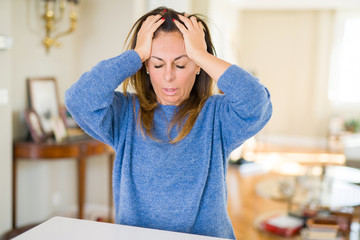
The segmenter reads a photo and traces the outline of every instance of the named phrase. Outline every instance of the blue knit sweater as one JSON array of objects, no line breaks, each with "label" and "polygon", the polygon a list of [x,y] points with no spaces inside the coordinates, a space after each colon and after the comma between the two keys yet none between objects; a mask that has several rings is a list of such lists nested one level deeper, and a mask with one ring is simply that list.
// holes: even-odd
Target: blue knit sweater
[{"label": "blue knit sweater", "polygon": [[[113,190],[116,223],[151,228],[235,239],[231,223],[227,211],[227,190],[226,183],[227,161],[229,153],[264,127],[273,112],[268,90],[254,77],[236,65],[229,67],[218,80],[218,86],[225,95],[214,95],[206,101],[190,133],[182,140],[175,144],[168,143],[167,131],[168,123],[174,114],[175,106],[161,105],[154,115],[154,135],[161,140],[157,142],[141,135],[137,123],[138,101],[133,94],[124,95],[115,90],[124,80],[137,72],[143,66],[136,51],[130,50],[118,56],[101,62],[90,71],[83,74],[79,80],[72,87],[66,91],[65,102],[68,109],[76,121],[88,134],[112,147],[116,153],[113,174]],[[178,134],[175,127],[169,135],[173,138]]]}]

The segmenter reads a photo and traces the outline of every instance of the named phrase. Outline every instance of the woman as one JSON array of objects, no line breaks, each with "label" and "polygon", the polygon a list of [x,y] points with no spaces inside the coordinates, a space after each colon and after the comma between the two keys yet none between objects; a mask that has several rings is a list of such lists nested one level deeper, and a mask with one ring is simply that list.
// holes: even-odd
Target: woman
[{"label": "woman", "polygon": [[[117,152],[113,172],[113,189],[116,223],[151,228],[228,238],[235,238],[230,220],[227,213],[227,198],[226,181],[227,159],[231,151],[262,129],[271,116],[272,108],[268,91],[251,75],[239,67],[226,62],[214,56],[211,40],[207,25],[199,16],[194,15],[190,16],[164,8],[158,8],[141,17],[132,28],[133,35],[129,45],[129,50],[118,56],[101,62],[90,71],[83,74],[79,80],[66,93],[66,105],[73,117],[87,133],[111,146]],[[212,81],[216,82],[223,95],[212,95]],[[124,94],[114,90],[124,81]],[[125,93],[129,84],[134,88],[135,93]]]}]

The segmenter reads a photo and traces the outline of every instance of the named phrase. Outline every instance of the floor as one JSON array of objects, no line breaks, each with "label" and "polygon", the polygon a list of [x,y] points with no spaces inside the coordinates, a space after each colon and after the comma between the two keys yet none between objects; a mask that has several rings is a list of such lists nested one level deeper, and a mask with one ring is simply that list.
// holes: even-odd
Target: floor
[{"label": "floor", "polygon": [[[258,226],[259,220],[267,214],[277,212],[286,213],[288,205],[286,201],[280,200],[275,200],[259,196],[256,192],[256,187],[258,183],[271,178],[283,176],[283,172],[276,169],[264,173],[249,175],[245,175],[239,172],[239,165],[229,164],[227,179],[228,189],[228,210],[237,240],[271,240],[288,239],[290,238],[283,238],[266,233],[260,230]],[[339,165],[345,164],[342,153],[331,153],[323,149],[278,148],[271,146],[259,146],[256,151],[258,153],[280,152],[281,153],[300,153],[299,156],[304,157],[308,157],[310,161],[305,163],[308,164],[313,160],[314,156],[324,156],[324,154],[330,154],[329,159],[332,164]],[[359,234],[357,230],[356,236],[349,239],[359,239]],[[290,239],[301,239],[299,236]],[[302,155],[302,153],[308,153],[311,155]],[[285,162],[280,162],[283,167]],[[293,157],[293,155],[285,155],[289,156]],[[315,166],[311,162],[311,166]],[[303,161],[300,165],[304,163]]]},{"label": "floor", "polygon": [[257,219],[265,213],[276,211],[286,211],[287,207],[286,202],[267,199],[256,194],[255,187],[258,182],[270,177],[272,177],[272,174],[262,174],[251,176],[241,176],[238,165],[229,165],[228,174],[227,178],[228,182],[228,211],[232,222],[236,237],[239,240],[262,240],[279,239],[259,231],[255,225]]}]

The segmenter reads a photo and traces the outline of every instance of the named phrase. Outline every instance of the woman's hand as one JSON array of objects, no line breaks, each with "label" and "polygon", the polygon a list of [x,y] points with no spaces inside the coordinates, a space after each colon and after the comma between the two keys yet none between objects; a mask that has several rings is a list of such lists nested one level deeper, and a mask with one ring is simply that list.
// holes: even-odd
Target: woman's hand
[{"label": "woman's hand", "polygon": [[150,56],[151,52],[152,41],[154,33],[158,28],[165,20],[161,17],[163,16],[159,14],[157,15],[152,15],[148,17],[147,18],[142,24],[137,34],[137,38],[136,43],[134,50],[138,53],[140,57],[142,62],[146,61]]},{"label": "woman's hand", "polygon": [[179,19],[185,24],[185,26],[178,21],[174,19],[174,22],[183,35],[185,46],[188,57],[197,63],[197,56],[200,54],[207,54],[207,46],[205,41],[205,37],[204,30],[202,23],[197,21],[196,17],[193,16],[189,18],[186,16],[178,15]]},{"label": "woman's hand", "polygon": [[188,18],[187,16],[178,15],[180,20],[185,24],[185,26],[175,19],[174,22],[182,34],[184,39],[185,46],[188,57],[198,65],[202,69],[216,82],[219,78],[226,70],[231,64],[223,60],[222,60],[207,52],[207,47],[205,39],[205,35],[202,23],[197,21],[196,17],[192,17]]}]

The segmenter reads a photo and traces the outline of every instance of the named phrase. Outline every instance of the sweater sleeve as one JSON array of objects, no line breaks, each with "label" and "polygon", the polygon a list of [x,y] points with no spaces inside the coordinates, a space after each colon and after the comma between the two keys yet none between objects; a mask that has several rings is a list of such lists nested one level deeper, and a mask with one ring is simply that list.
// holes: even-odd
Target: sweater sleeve
[{"label": "sweater sleeve", "polygon": [[114,147],[117,132],[114,131],[114,127],[119,128],[121,133],[121,127],[126,118],[126,110],[130,101],[121,93],[114,91],[124,80],[137,72],[142,66],[141,60],[138,54],[134,50],[129,50],[116,57],[102,61],[90,70],[82,75],[79,80],[68,89],[65,94],[65,104],[68,110],[75,120],[83,130],[93,137],[113,147]]},{"label": "sweater sleeve", "polygon": [[218,80],[218,86],[224,93],[223,103],[220,108],[220,119],[223,142],[225,142],[226,154],[228,154],[243,143],[244,141],[253,136],[262,129],[269,120],[272,114],[272,105],[270,99],[270,94],[266,87],[259,82],[259,80],[241,68],[235,65],[231,65]]}]

